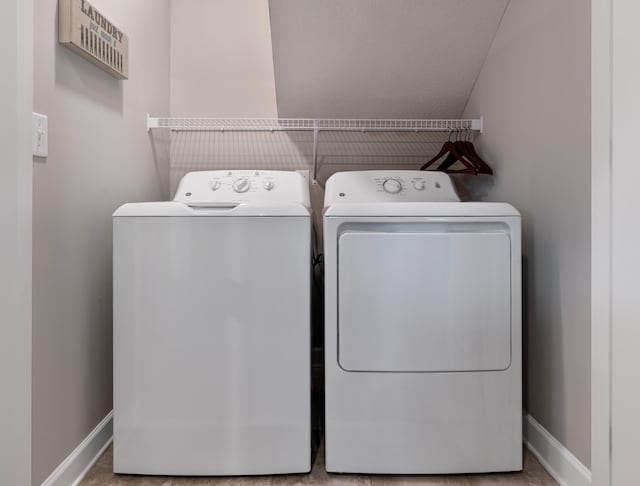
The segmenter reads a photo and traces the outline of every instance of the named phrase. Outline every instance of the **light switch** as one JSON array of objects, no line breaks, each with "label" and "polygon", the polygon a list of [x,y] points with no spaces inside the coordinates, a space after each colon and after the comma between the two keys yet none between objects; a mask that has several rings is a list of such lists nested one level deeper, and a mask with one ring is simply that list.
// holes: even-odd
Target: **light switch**
[{"label": "light switch", "polygon": [[32,125],[32,146],[33,156],[42,157],[48,157],[48,116],[33,112],[32,117],[33,122]]}]

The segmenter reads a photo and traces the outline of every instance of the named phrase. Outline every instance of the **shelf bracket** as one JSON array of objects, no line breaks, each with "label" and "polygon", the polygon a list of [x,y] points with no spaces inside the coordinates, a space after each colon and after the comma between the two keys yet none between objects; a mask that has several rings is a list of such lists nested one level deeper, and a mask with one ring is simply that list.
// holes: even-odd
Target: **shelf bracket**
[{"label": "shelf bracket", "polygon": [[159,121],[160,120],[156,117],[151,117],[148,113],[146,116],[146,130],[149,134],[151,130],[156,128],[160,128]]},{"label": "shelf bracket", "polygon": [[475,131],[478,131],[481,135],[483,132],[483,116],[479,116],[481,117],[478,119],[473,119],[471,122],[471,129]]}]

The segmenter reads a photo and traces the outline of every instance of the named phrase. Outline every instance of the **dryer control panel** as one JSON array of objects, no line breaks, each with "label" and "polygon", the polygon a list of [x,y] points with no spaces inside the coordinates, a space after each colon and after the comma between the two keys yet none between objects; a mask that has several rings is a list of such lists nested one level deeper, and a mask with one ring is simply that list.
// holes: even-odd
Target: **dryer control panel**
[{"label": "dryer control panel", "polygon": [[390,170],[386,171],[366,171],[338,172],[328,179],[325,192],[325,206],[344,203],[415,202],[460,202],[459,198],[448,175],[442,172],[430,171],[401,171]]},{"label": "dryer control panel", "polygon": [[282,203],[295,202],[309,206],[307,181],[300,173],[288,171],[254,170],[218,170],[214,171],[207,171],[191,172],[185,175],[180,182],[173,201],[188,203],[261,202],[270,203]]}]

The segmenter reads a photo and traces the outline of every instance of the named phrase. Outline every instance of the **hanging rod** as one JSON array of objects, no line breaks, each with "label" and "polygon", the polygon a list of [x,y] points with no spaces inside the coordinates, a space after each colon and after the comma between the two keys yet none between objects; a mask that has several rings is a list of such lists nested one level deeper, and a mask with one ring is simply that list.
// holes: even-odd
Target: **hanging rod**
[{"label": "hanging rod", "polygon": [[268,131],[313,131],[312,174],[313,185],[317,184],[317,156],[318,134],[322,131],[397,132],[441,132],[461,130],[470,130],[482,133],[483,129],[483,118],[475,119],[305,119],[283,118],[272,119],[252,118],[198,118],[176,117],[152,117],[147,114],[147,131],[158,128],[166,128],[176,131],[261,132]]}]

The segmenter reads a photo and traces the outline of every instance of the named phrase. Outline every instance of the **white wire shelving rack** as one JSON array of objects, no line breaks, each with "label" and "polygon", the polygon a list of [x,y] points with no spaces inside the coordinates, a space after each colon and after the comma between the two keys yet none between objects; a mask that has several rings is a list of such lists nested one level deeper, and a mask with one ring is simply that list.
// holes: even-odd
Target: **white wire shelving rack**
[{"label": "white wire shelving rack", "polygon": [[197,117],[154,117],[147,115],[146,126],[148,133],[153,129],[163,128],[176,131],[253,132],[300,131],[313,132],[312,179],[314,184],[317,183],[317,155],[318,135],[320,131],[351,132],[355,131],[364,132],[446,132],[469,131],[483,133],[483,118],[473,119],[315,119],[293,118],[219,118]]}]

